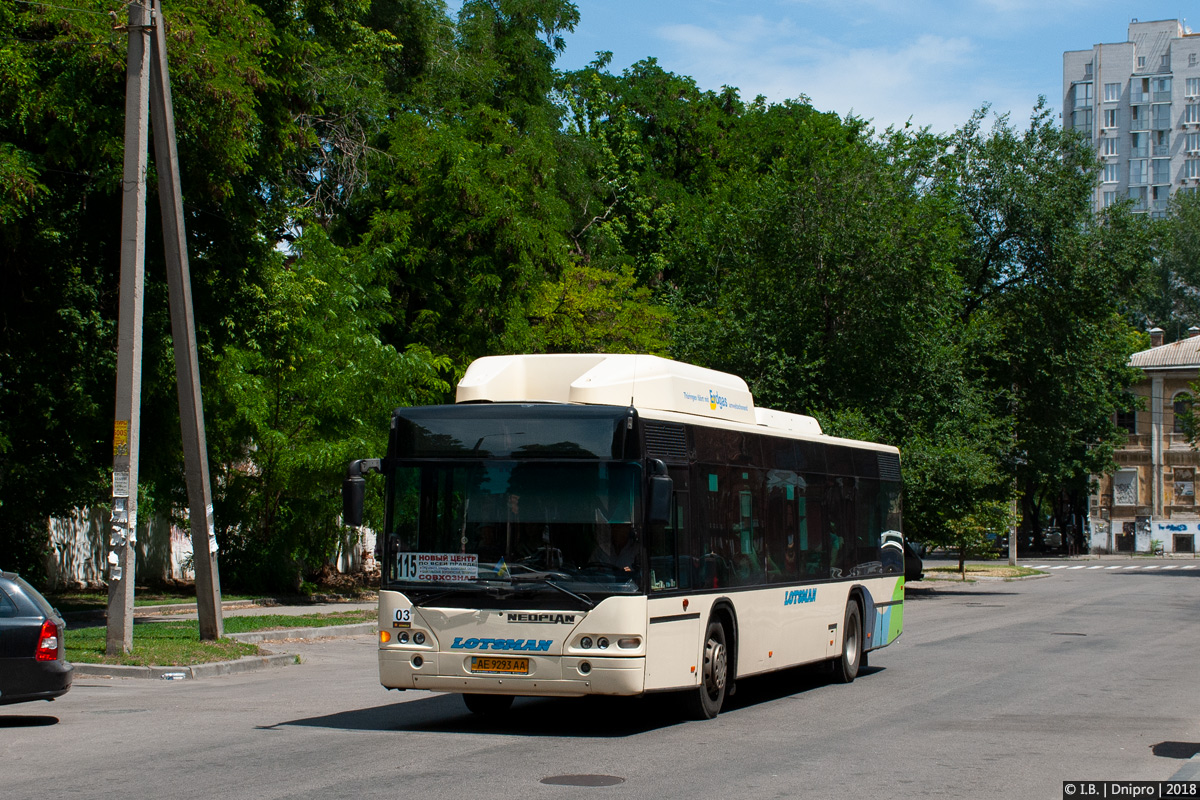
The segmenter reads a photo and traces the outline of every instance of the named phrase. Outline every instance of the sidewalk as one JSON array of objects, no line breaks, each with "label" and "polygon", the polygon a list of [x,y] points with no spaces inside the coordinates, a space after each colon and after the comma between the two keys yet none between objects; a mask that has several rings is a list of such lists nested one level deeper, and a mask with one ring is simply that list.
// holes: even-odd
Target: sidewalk
[{"label": "sidewalk", "polygon": [[[244,673],[297,663],[297,656],[285,653],[268,653],[229,661],[180,666],[138,666],[74,663],[74,678],[154,678],[168,680],[192,679]],[[374,610],[378,601],[342,601],[299,605],[269,597],[255,601],[228,601],[222,603],[222,617],[264,615],[299,616],[357,610]],[[225,635],[228,639],[249,643],[327,638],[374,634],[378,628],[376,621],[342,625],[279,629]],[[197,608],[195,603],[135,607],[134,616],[137,621],[151,624],[156,621],[198,620]],[[104,625],[105,613],[101,612],[75,612],[67,616],[68,622],[86,619],[99,625]]]}]

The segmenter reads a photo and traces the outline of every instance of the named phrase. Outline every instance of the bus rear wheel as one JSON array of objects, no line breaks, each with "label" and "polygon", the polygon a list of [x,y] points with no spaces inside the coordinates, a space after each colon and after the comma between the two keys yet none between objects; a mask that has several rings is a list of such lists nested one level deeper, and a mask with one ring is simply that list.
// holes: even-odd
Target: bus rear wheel
[{"label": "bus rear wheel", "polygon": [[862,665],[863,655],[863,645],[861,615],[857,602],[852,599],[848,602],[845,614],[843,632],[843,642],[840,656],[834,660],[833,675],[835,681],[841,683],[849,683],[854,681]]},{"label": "bus rear wheel", "polygon": [[690,718],[704,720],[715,718],[719,714],[724,702],[728,677],[728,652],[725,628],[719,621],[711,620],[708,625],[705,637],[700,686],[686,695],[686,709]]},{"label": "bus rear wheel", "polygon": [[499,715],[509,710],[513,703],[514,697],[510,695],[464,694],[462,696],[467,709],[471,712],[478,715]]}]

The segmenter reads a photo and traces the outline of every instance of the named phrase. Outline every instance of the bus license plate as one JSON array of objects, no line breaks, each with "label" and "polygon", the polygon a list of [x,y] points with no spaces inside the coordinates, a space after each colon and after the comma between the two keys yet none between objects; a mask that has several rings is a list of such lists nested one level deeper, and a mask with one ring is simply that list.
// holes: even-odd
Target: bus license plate
[{"label": "bus license plate", "polygon": [[471,673],[500,674],[529,674],[529,659],[525,658],[471,657]]}]

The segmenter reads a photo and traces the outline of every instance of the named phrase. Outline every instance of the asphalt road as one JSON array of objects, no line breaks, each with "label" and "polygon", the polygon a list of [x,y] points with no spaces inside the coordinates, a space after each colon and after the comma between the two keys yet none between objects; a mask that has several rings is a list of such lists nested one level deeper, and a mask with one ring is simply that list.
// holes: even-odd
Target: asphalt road
[{"label": "asphalt road", "polygon": [[[1063,780],[1166,780],[1200,750],[1200,629],[1200,570],[1054,570],[1051,577],[1015,582],[917,584],[909,590],[905,633],[849,686],[831,685],[808,670],[742,682],[722,715],[712,722],[682,722],[660,701],[519,699],[504,722],[479,721],[454,696],[387,692],[377,684],[374,638],[367,636],[282,645],[302,656],[304,663],[270,671],[192,681],[82,679],[58,702],[0,707],[0,798],[405,798],[795,798],[1059,798]],[[563,775],[623,778],[614,786],[547,785],[542,779]]]}]

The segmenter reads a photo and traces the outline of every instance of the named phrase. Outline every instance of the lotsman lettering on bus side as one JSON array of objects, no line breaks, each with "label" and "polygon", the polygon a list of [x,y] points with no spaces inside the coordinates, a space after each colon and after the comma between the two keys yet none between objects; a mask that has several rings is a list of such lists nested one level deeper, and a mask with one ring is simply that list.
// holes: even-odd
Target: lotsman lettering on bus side
[{"label": "lotsman lettering on bus side", "polygon": [[784,606],[790,605],[815,602],[817,589],[813,588],[808,589],[792,590],[786,592]]}]

